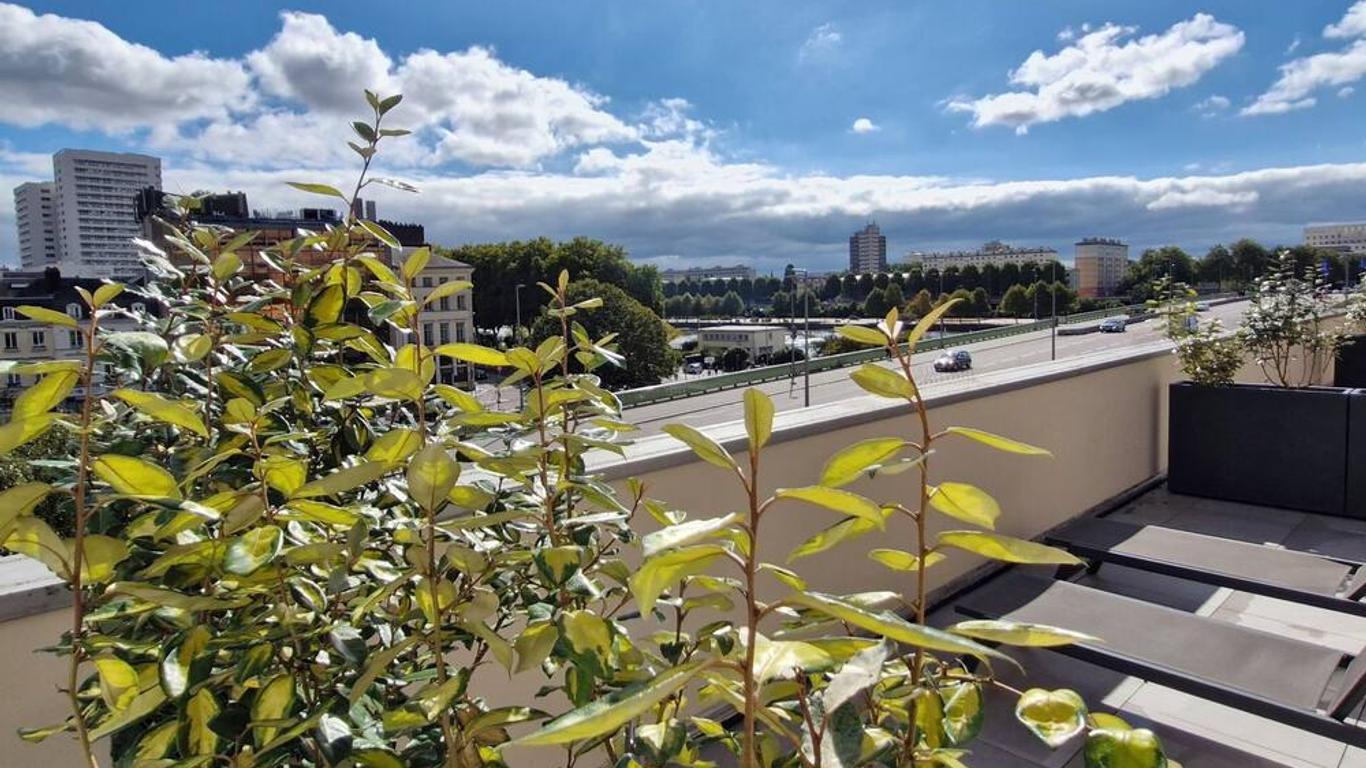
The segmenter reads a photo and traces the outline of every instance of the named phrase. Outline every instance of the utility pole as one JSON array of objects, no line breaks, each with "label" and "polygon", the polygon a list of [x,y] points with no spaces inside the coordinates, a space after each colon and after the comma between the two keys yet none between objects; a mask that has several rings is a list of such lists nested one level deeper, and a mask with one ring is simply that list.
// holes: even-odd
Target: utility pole
[{"label": "utility pole", "polygon": [[1058,319],[1057,318],[1056,308],[1057,291],[1056,270],[1057,260],[1053,259],[1050,265],[1050,292],[1052,300],[1051,347],[1051,360],[1056,360],[1056,340]]},{"label": "utility pole", "polygon": [[[804,407],[810,407],[810,357],[809,334],[809,289],[804,289],[802,294],[804,309],[803,342],[804,364]],[[800,267],[794,272],[800,272],[805,279],[804,283],[809,281],[809,270]],[[795,327],[795,316],[793,322]],[[795,347],[792,353],[795,354]],[[793,314],[795,315],[795,307]]]},{"label": "utility pole", "polygon": [[[515,286],[515,302],[516,324],[513,330],[513,342],[514,346],[519,345],[522,322],[522,317],[520,295],[525,285],[520,283]],[[524,384],[520,381],[518,382],[519,404],[519,410],[524,408]]]}]

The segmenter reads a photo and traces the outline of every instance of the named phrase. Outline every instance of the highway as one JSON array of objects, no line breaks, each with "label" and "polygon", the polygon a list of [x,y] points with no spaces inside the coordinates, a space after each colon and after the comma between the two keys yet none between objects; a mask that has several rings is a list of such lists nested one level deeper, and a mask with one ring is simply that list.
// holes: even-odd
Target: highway
[{"label": "highway", "polygon": [[[913,372],[922,389],[928,392],[949,388],[970,388],[976,374],[1050,360],[1050,335],[1048,331],[1027,334],[962,346],[972,354],[973,367],[970,371],[951,373],[934,373],[931,363],[941,352],[929,351],[916,355],[913,362]],[[699,427],[743,419],[742,387],[668,402],[645,405],[626,409],[623,418],[641,428],[636,437],[657,433],[664,424],[680,421]],[[1125,333],[1057,336],[1057,358],[1061,360],[1094,352],[1146,345],[1163,340],[1155,320],[1130,325]],[[810,380],[811,405],[827,403],[865,394],[848,376],[855,368],[845,368],[811,374]],[[758,388],[770,395],[778,411],[803,408],[803,382],[801,364],[797,362],[795,378],[760,384]],[[1228,329],[1237,326],[1247,302],[1235,302],[1214,307],[1198,316],[1202,323],[1218,317]]]}]

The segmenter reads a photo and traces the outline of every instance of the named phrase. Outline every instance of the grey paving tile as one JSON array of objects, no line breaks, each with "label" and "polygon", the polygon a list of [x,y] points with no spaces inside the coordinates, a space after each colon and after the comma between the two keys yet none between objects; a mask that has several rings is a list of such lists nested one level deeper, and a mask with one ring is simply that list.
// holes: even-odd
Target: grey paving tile
[{"label": "grey paving tile", "polygon": [[1366,521],[1308,514],[1288,535],[1282,544],[1287,548],[1358,562],[1366,562]]}]

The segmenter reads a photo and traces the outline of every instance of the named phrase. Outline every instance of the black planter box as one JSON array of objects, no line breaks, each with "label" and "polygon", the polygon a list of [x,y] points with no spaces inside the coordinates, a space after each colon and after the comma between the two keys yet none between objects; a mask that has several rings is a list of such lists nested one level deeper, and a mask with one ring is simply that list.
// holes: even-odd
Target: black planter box
[{"label": "black planter box", "polygon": [[1346,504],[1349,390],[1329,388],[1290,389],[1259,385],[1208,387],[1179,383],[1169,386],[1168,488],[1173,492],[1342,516],[1347,513]]},{"label": "black planter box", "polygon": [[1349,337],[1338,350],[1334,370],[1334,386],[1345,387],[1366,388],[1366,334]]},{"label": "black planter box", "polygon": [[1348,428],[1346,516],[1366,520],[1366,389],[1359,389],[1354,391],[1349,399],[1349,424]]}]

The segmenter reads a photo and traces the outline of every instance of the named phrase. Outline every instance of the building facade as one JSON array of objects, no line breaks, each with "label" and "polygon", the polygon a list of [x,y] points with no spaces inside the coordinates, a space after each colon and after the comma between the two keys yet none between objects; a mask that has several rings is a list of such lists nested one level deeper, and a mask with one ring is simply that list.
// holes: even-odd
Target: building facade
[{"label": "building facade", "polygon": [[885,272],[887,267],[887,242],[876,223],[870,223],[849,238],[849,272],[856,274],[873,274]]},{"label": "building facade", "polygon": [[130,240],[142,233],[135,215],[135,197],[142,188],[161,188],[161,162],[159,158],[138,154],[64,149],[53,155],[56,239],[59,268],[65,277],[126,278],[142,275],[143,271],[137,250]]},{"label": "building facade", "polygon": [[753,267],[742,265],[729,266],[699,267],[683,269],[670,269],[660,270],[659,275],[662,282],[682,282],[687,280],[698,281],[726,279],[754,279],[755,271]]},{"label": "building facade", "polygon": [[1042,263],[1058,259],[1058,254],[1055,249],[1046,247],[1014,247],[998,241],[990,241],[974,251],[934,252],[929,253],[915,252],[907,255],[908,263],[921,263],[926,270],[933,268],[941,270],[951,267],[962,268],[971,265],[980,268],[988,265],[1003,266],[1007,264],[1021,265],[1029,262]]},{"label": "building facade", "polygon": [[1304,227],[1303,240],[1305,245],[1335,250],[1344,253],[1356,255],[1366,255],[1366,222],[1353,222],[1355,223],[1317,224]]},{"label": "building facade", "polygon": [[719,353],[732,348],[740,348],[748,353],[750,361],[762,359],[784,349],[787,330],[780,326],[735,324],[715,326],[701,329],[699,333],[699,350]]},{"label": "building facade", "polygon": [[14,188],[14,201],[20,262],[21,268],[26,271],[41,270],[58,265],[56,206],[56,191],[54,182],[26,182]]},{"label": "building facade", "polygon": [[[440,286],[450,282],[467,281],[472,282],[473,269],[471,265],[433,253],[423,270],[415,278],[414,297],[423,307],[421,315],[421,332],[424,345],[431,348],[450,343],[474,342],[473,302],[472,289],[441,297],[429,304],[425,303],[426,297]],[[437,356],[437,382],[464,386],[473,384],[473,372],[466,363],[444,356]],[[391,333],[392,343],[397,347],[411,342],[410,334],[394,329]],[[400,266],[416,248],[404,247],[394,255],[395,266]]]},{"label": "building facade", "polygon": [[1128,245],[1116,239],[1100,238],[1084,238],[1075,244],[1073,277],[1074,287],[1080,296],[1094,298],[1112,296],[1128,270],[1129,251]]}]

